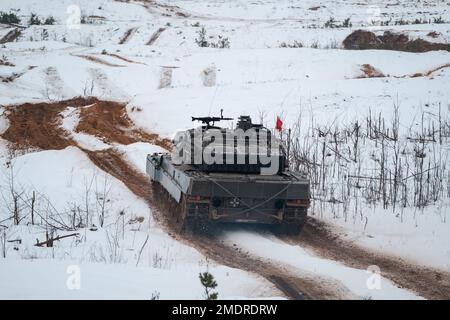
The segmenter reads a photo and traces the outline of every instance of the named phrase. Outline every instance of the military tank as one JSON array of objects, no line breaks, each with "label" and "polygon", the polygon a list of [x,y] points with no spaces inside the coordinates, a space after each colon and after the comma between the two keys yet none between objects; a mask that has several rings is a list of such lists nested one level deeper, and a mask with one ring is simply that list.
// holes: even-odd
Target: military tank
[{"label": "military tank", "polygon": [[305,222],[310,201],[309,180],[300,173],[289,171],[285,146],[269,129],[260,124],[254,124],[249,116],[240,116],[234,129],[215,126],[216,122],[234,119],[224,118],[221,110],[221,117],[192,117],[192,121],[200,121],[204,125],[180,132],[173,139],[174,150],[170,153],[156,153],[147,155],[146,170],[162,201],[169,201],[168,211],[176,221],[176,225],[182,230],[187,226],[195,229],[206,230],[221,223],[258,224],[272,225],[276,232],[287,234],[295,234],[300,232]]}]

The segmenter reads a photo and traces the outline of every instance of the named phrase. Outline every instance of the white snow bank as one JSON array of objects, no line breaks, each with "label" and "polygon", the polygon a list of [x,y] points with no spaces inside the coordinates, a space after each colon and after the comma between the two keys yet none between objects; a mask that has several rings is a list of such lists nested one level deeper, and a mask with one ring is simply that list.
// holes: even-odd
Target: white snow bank
[{"label": "white snow bank", "polygon": [[139,170],[142,174],[146,174],[146,159],[148,154],[152,154],[156,152],[166,152],[168,151],[158,146],[147,143],[142,142],[139,142],[124,146],[117,146],[118,150],[124,153],[125,159],[135,166],[135,168]]},{"label": "white snow bank", "polygon": [[[202,299],[203,288],[198,279],[198,273],[204,271],[204,267],[194,264],[187,264],[176,270],[168,270],[145,267],[136,267],[128,265],[112,265],[97,263],[79,263],[75,261],[61,261],[45,259],[41,260],[9,260],[0,262],[0,281],[2,285],[0,289],[0,299],[108,299],[143,299],[148,300],[158,294],[160,299]],[[267,293],[271,291],[263,288],[258,281],[248,276],[245,272],[224,267],[217,267],[213,271],[219,285],[218,290],[220,299],[244,299],[252,296],[252,292],[263,290]],[[80,275],[79,290],[73,278],[76,274]]]},{"label": "white snow bank", "polygon": [[399,288],[390,281],[381,276],[379,289],[373,289],[368,283],[370,278],[373,274],[367,271],[348,267],[334,261],[320,258],[309,253],[300,247],[288,244],[270,235],[263,236],[259,234],[251,232],[233,231],[229,231],[224,235],[224,240],[231,245],[235,244],[239,247],[253,254],[267,259],[271,259],[297,268],[299,272],[306,271],[311,273],[328,277],[338,280],[352,292],[363,298],[378,299],[421,299],[418,296],[406,290]]}]

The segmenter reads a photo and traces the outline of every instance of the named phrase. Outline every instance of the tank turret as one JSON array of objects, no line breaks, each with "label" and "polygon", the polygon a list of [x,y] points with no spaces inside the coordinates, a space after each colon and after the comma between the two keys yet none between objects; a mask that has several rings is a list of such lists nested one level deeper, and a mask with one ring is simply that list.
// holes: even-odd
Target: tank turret
[{"label": "tank turret", "polygon": [[175,147],[174,151],[177,155],[180,163],[188,164],[197,170],[208,172],[260,173],[268,168],[276,167],[271,174],[281,174],[286,168],[286,152],[280,140],[275,138],[269,129],[260,124],[254,124],[250,116],[239,116],[235,129],[230,129],[219,127],[214,125],[215,122],[226,120],[232,120],[232,118],[224,118],[222,114],[221,117],[192,117],[192,121],[202,121],[205,125],[195,129],[191,129],[184,132],[180,132],[174,140]]}]

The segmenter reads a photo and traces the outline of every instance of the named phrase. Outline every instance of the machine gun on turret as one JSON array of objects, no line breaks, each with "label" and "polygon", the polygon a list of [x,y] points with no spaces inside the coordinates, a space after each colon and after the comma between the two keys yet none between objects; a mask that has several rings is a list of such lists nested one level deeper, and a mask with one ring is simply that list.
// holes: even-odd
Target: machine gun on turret
[{"label": "machine gun on turret", "polygon": [[[223,117],[223,109],[221,109],[221,116],[219,117],[192,117],[192,121],[200,121],[204,124],[206,124],[206,128],[214,128],[214,123],[219,121],[228,120],[233,120],[233,118],[231,118]],[[212,121],[212,125],[210,124]]]}]

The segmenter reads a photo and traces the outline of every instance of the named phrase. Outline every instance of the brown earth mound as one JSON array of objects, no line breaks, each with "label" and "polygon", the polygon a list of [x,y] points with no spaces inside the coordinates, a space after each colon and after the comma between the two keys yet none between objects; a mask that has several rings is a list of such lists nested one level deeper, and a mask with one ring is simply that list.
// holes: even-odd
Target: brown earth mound
[{"label": "brown earth mound", "polygon": [[22,149],[36,148],[46,150],[60,150],[72,145],[78,145],[70,137],[68,132],[61,128],[62,119],[61,112],[70,107],[80,108],[80,120],[76,131],[96,136],[106,143],[113,143],[128,144],[141,141],[155,144],[170,150],[170,140],[161,138],[156,134],[150,134],[134,127],[126,112],[126,104],[109,101],[101,101],[94,97],[79,97],[73,99],[49,103],[27,103],[20,105],[6,106],[6,113],[10,124],[7,130],[2,134],[2,138],[15,144],[15,148]]},{"label": "brown earth mound", "polygon": [[126,145],[140,141],[152,143],[170,150],[170,141],[166,139],[162,139],[156,134],[150,134],[139,129],[134,128],[134,125],[127,114],[125,104],[111,101],[98,101],[94,104],[80,109],[80,122],[75,130],[78,132],[83,132],[97,137],[108,143],[114,142]]},{"label": "brown earth mound", "polygon": [[363,30],[356,30],[344,39],[343,44],[345,49],[358,50],[372,49],[393,50],[411,52],[424,52],[442,50],[450,51],[450,44],[440,43],[434,43],[418,38],[419,39],[410,40],[408,36],[404,34],[386,31],[381,35],[378,36],[372,32]]},{"label": "brown earth mound", "polygon": [[74,144],[68,137],[67,133],[60,126],[62,119],[60,113],[68,106],[79,107],[91,104],[98,100],[94,98],[74,98],[74,99],[53,103],[27,103],[20,105],[7,106],[6,109],[7,116],[10,124],[7,130],[2,134],[2,138],[16,144],[15,147],[19,149],[36,148],[45,150],[52,149],[60,150]]}]

